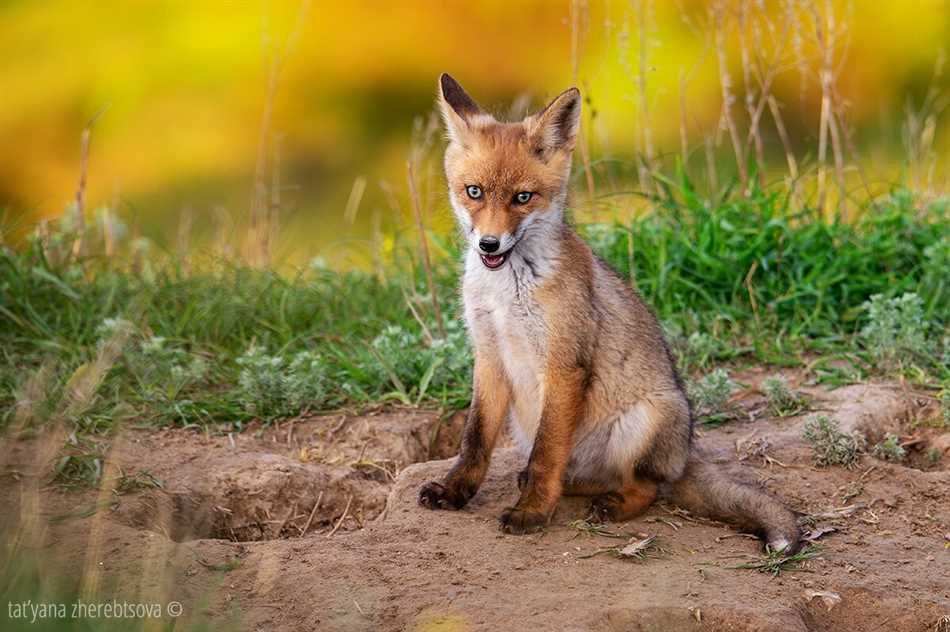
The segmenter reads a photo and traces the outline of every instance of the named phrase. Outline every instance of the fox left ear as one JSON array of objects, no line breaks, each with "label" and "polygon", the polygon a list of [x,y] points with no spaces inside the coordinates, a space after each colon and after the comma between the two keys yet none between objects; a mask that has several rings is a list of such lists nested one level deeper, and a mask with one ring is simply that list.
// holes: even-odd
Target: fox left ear
[{"label": "fox left ear", "polygon": [[462,142],[463,137],[469,130],[469,120],[483,113],[481,109],[456,80],[447,73],[443,73],[439,80],[439,105],[449,138],[456,142]]},{"label": "fox left ear", "polygon": [[528,135],[536,144],[537,149],[541,151],[561,149],[568,151],[572,150],[575,144],[580,122],[581,102],[581,96],[579,91],[575,86],[558,95],[547,107],[524,121]]}]

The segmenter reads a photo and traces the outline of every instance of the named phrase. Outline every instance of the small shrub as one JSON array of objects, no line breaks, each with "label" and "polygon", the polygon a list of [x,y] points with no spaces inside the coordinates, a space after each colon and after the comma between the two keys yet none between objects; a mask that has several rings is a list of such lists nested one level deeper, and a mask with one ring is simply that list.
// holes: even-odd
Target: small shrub
[{"label": "small shrub", "polygon": [[299,352],[288,362],[283,356],[266,354],[260,347],[252,347],[236,361],[241,368],[238,383],[237,394],[247,411],[266,421],[297,414],[308,408],[318,408],[327,399],[327,366],[321,357],[310,351]]},{"label": "small shrub", "polygon": [[100,454],[92,453],[76,453],[61,456],[55,466],[53,474],[53,483],[61,487],[71,489],[88,488],[93,488],[99,485],[103,471],[103,460]]},{"label": "small shrub", "polygon": [[179,347],[172,345],[163,337],[153,336],[142,340],[137,349],[133,349],[127,354],[126,361],[137,382],[142,395],[163,397],[173,401],[185,388],[202,381],[207,373],[207,363],[200,357],[194,355]]},{"label": "small shrub", "polygon": [[685,354],[691,366],[702,368],[706,368],[709,364],[717,355],[719,348],[717,340],[710,335],[702,332],[694,332],[686,339],[685,350]]},{"label": "small shrub", "polygon": [[720,345],[716,338],[704,332],[693,332],[689,336],[685,336],[677,324],[670,322],[664,322],[664,336],[675,354],[677,367],[681,374],[688,374],[696,370],[708,368],[712,362],[720,354]]},{"label": "small shrub", "polygon": [[877,457],[885,460],[897,462],[902,461],[906,456],[906,449],[899,444],[899,439],[896,435],[888,433],[885,437],[883,441],[874,446],[872,453]]},{"label": "small shrub", "polygon": [[926,456],[927,460],[930,465],[935,465],[941,461],[942,455],[941,450],[935,447],[932,447],[927,450]]},{"label": "small shrub", "polygon": [[766,398],[769,411],[774,415],[781,417],[795,414],[803,410],[806,405],[804,397],[790,388],[786,379],[779,375],[774,375],[763,380],[761,389]]},{"label": "small shrub", "polygon": [[864,448],[865,444],[863,437],[857,434],[848,434],[841,431],[839,422],[834,418],[823,415],[817,415],[806,420],[803,426],[803,438],[811,445],[812,449],[814,462],[820,466],[836,465],[851,466],[857,459]]},{"label": "small shrub", "polygon": [[458,321],[450,320],[446,324],[446,337],[437,338],[428,345],[421,334],[396,325],[389,326],[372,341],[373,365],[367,369],[379,382],[390,382],[407,397],[411,391],[419,398],[427,392],[469,384],[473,360],[465,330]]},{"label": "small shrub", "polygon": [[723,412],[727,405],[729,398],[735,387],[735,383],[731,379],[726,370],[719,368],[695,381],[690,381],[687,386],[688,395],[694,409],[700,417],[703,417]]},{"label": "small shrub", "polygon": [[927,347],[927,323],[924,318],[923,301],[916,293],[906,293],[899,297],[887,298],[880,294],[874,295],[862,306],[867,315],[867,323],[861,332],[866,348],[882,368],[892,369],[906,362],[913,362],[926,355]]}]

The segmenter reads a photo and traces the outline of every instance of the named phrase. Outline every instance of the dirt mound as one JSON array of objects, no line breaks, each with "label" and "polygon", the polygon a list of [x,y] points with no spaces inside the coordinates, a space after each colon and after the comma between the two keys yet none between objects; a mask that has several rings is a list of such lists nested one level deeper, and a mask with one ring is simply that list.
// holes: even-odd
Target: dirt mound
[{"label": "dirt mound", "polygon": [[382,511],[391,484],[402,467],[431,457],[448,456],[454,451],[462,419],[458,415],[445,421],[435,414],[416,411],[392,411],[361,416],[341,415],[280,424],[267,428],[251,428],[240,434],[209,436],[177,431],[132,432],[112,457],[141,475],[144,471],[161,482],[161,488],[148,490],[120,503],[113,516],[127,525],[157,531],[176,541],[218,538],[242,542],[301,536],[310,529],[325,527],[339,520],[341,529],[359,528]]},{"label": "dirt mound", "polygon": [[[50,521],[46,541],[68,574],[93,567],[140,600],[157,594],[186,604],[186,618],[222,620],[237,610],[239,630],[503,630],[530,626],[538,629],[620,631],[650,630],[823,631],[842,630],[936,631],[950,612],[950,480],[945,461],[927,471],[863,455],[854,468],[815,468],[800,434],[806,415],[775,419],[762,414],[760,396],[751,391],[737,398],[748,419],[701,431],[699,440],[727,466],[769,488],[807,516],[809,533],[821,548],[816,557],[774,576],[739,566],[762,561],[760,543],[726,526],[689,515],[660,502],[638,519],[597,530],[580,521],[588,515],[583,499],[564,499],[546,531],[530,536],[507,535],[498,530],[498,515],[518,498],[516,477],[524,458],[506,447],[497,451],[483,488],[461,512],[429,511],[417,506],[418,487],[448,470],[451,459],[423,461],[451,449],[433,449],[436,428],[457,432],[457,422],[443,426],[435,414],[395,412],[348,418],[323,418],[218,437],[182,430],[133,433],[110,456],[127,472],[148,471],[164,485],[118,496],[93,514],[72,510],[96,501],[96,492],[63,494],[49,487],[42,491],[47,514],[70,512],[71,519]],[[813,409],[838,417],[843,428],[913,437],[927,429],[928,399],[887,384],[834,390],[811,389]],[[615,557],[616,547],[655,537],[641,560]],[[15,496],[23,480],[0,487],[10,506],[27,506]],[[13,460],[29,458],[28,442],[18,442],[8,454]]]}]

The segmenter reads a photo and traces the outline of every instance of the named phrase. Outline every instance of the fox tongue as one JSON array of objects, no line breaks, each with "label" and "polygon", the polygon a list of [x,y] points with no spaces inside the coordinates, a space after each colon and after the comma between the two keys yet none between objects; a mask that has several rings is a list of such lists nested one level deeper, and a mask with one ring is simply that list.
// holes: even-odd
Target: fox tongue
[{"label": "fox tongue", "polygon": [[483,263],[487,268],[494,269],[500,267],[505,261],[507,253],[502,254],[498,255],[480,254]]}]

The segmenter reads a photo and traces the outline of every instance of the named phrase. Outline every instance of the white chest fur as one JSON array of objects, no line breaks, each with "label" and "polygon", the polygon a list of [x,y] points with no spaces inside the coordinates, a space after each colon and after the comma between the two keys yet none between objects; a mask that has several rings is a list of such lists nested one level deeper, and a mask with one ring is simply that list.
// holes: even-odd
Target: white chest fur
[{"label": "white chest fur", "polygon": [[539,282],[540,266],[534,261],[526,262],[522,256],[514,252],[502,269],[492,271],[483,266],[477,255],[471,253],[467,258],[463,289],[466,320],[476,349],[490,349],[500,360],[512,389],[513,399],[509,414],[512,433],[518,445],[526,452],[530,451],[540,419],[544,396],[544,372],[546,348],[544,314],[533,296]]}]

